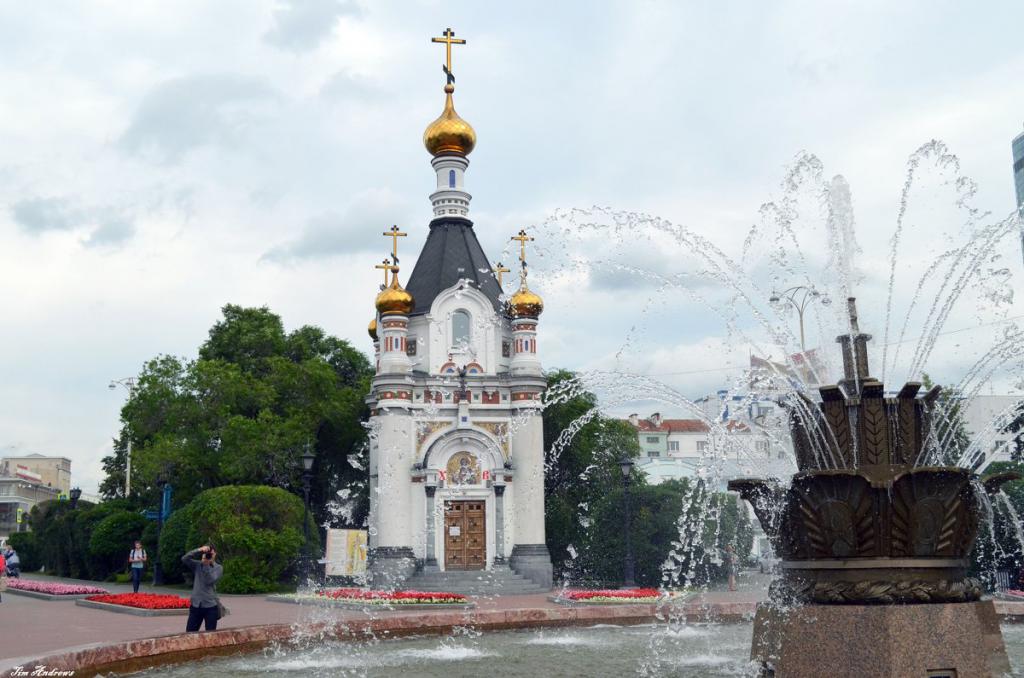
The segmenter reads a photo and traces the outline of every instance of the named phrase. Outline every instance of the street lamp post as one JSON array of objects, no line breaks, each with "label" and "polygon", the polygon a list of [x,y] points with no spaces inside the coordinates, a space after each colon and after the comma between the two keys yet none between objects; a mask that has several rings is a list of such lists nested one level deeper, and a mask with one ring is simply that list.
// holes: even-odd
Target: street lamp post
[{"label": "street lamp post", "polygon": [[830,297],[826,294],[819,291],[812,286],[794,286],[780,293],[773,290],[768,302],[774,307],[783,308],[788,304],[797,310],[799,325],[801,354],[806,353],[805,342],[804,313],[808,306],[815,300],[819,301],[822,305],[827,306],[831,303]]},{"label": "street lamp post", "polygon": [[[126,444],[126,467],[125,490],[125,498],[129,498],[131,486],[131,464],[132,444],[130,431],[129,429]],[[130,400],[134,392],[136,381],[134,377],[125,377],[127,378],[112,380],[107,387],[111,390],[115,390],[118,385],[122,386],[128,391]]]},{"label": "street lamp post", "polygon": [[166,478],[161,474],[157,479],[156,483],[160,491],[157,518],[156,543],[153,574],[153,586],[159,586],[163,584],[163,575],[160,557],[159,541],[165,519],[165,509],[169,509],[169,501],[165,500],[170,491],[170,486]]},{"label": "street lamp post", "polygon": [[631,510],[629,489],[631,472],[634,465],[633,461],[627,456],[620,460],[619,465],[623,476],[625,540],[626,552],[624,564],[624,579],[623,588],[635,588],[634,559],[631,538]]},{"label": "street lamp post", "polygon": [[75,510],[82,493],[81,488],[75,487],[69,491],[70,502],[70,506],[71,510]]},{"label": "street lamp post", "polygon": [[304,531],[304,555],[302,561],[302,574],[303,578],[308,579],[312,568],[311,557],[309,529],[309,495],[312,476],[312,468],[315,458],[311,443],[307,442],[303,456],[302,454],[303,471],[302,480],[304,499],[304,519],[303,523]]}]

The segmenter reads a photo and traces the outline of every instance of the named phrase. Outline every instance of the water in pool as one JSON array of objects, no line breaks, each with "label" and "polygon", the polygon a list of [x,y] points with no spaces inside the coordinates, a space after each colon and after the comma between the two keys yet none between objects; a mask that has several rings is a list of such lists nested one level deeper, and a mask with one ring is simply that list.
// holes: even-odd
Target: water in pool
[{"label": "water in pool", "polygon": [[[150,670],[138,675],[148,678],[175,678],[215,676],[259,677],[270,675],[301,676],[362,676],[378,678],[405,676],[450,678],[491,676],[564,677],[593,677],[638,675],[707,678],[756,675],[757,667],[748,661],[752,631],[750,624],[693,624],[673,629],[657,626],[618,627],[605,625],[582,628],[533,629],[479,634],[471,631],[444,638],[434,636],[371,642],[328,642],[304,649],[270,650],[251,655],[216,658]],[[1002,627],[1014,675],[1024,677],[1024,625],[1010,625]]]}]

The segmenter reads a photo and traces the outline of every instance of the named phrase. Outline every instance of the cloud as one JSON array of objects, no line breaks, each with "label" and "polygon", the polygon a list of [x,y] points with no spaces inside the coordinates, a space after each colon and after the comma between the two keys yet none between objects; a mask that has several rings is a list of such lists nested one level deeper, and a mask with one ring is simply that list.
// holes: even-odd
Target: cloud
[{"label": "cloud", "polygon": [[278,101],[281,95],[263,79],[237,75],[199,75],[168,80],[158,85],[144,96],[131,123],[120,138],[119,145],[130,153],[150,156],[159,162],[174,163],[190,151],[206,145],[237,147],[246,135],[246,131],[259,123],[268,113],[267,106]]},{"label": "cloud", "polygon": [[327,212],[310,218],[300,235],[295,239],[272,248],[261,257],[261,261],[276,263],[292,263],[300,260],[321,259],[353,252],[375,249],[386,250],[381,234],[386,225],[405,221],[402,217],[407,214],[406,201],[388,190],[374,189],[358,195],[344,212]]},{"label": "cloud", "polygon": [[41,197],[20,200],[11,206],[12,217],[22,230],[34,236],[49,232],[63,232],[89,229],[82,241],[86,247],[108,247],[120,244],[133,236],[135,232],[134,223],[117,209],[112,207],[83,207],[76,205],[71,199],[60,197]]},{"label": "cloud", "polygon": [[44,197],[19,200],[11,206],[11,213],[14,220],[24,232],[38,234],[51,231],[65,231],[70,230],[76,226],[78,220],[68,200],[64,198]]},{"label": "cloud", "polygon": [[311,51],[321,44],[331,33],[338,18],[345,15],[356,16],[360,13],[358,6],[349,0],[288,0],[279,4],[274,11],[274,26],[263,36],[266,42],[281,49],[296,53]]},{"label": "cloud", "polygon": [[111,211],[99,218],[100,223],[97,227],[88,237],[83,240],[83,244],[88,247],[109,247],[121,244],[131,238],[135,233],[135,226],[133,222]]}]

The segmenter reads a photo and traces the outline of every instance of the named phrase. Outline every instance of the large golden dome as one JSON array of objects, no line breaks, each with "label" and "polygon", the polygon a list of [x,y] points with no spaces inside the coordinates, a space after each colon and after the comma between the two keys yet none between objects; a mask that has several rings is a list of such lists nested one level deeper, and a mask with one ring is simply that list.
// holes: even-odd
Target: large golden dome
[{"label": "large golden dome", "polygon": [[398,314],[407,315],[413,310],[414,304],[414,298],[409,292],[402,288],[398,281],[396,272],[392,278],[391,285],[386,288],[379,293],[374,304],[381,316]]},{"label": "large golden dome", "polygon": [[513,295],[509,301],[509,307],[512,317],[517,318],[537,318],[543,312],[543,302],[541,297],[528,289],[524,283],[520,287],[518,291]]},{"label": "large golden dome", "polygon": [[426,127],[423,137],[425,148],[434,156],[451,153],[465,156],[472,152],[475,146],[476,140],[475,132],[470,124],[458,116],[454,108],[452,94],[454,90],[453,85],[449,84],[445,86],[446,98],[445,106],[441,116]]}]

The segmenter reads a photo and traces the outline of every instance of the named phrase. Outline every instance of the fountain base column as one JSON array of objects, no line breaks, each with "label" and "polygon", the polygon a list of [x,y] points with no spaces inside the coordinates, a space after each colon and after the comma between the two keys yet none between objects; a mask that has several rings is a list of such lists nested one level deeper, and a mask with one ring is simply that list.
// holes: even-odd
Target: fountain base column
[{"label": "fountain base column", "polygon": [[1009,672],[1010,667],[994,606],[991,600],[965,603],[887,605],[806,605],[786,609],[769,602],[760,604],[756,613],[751,658],[766,667],[763,675],[790,678],[818,678],[823,675],[838,678],[929,676],[965,677],[999,675]]}]

